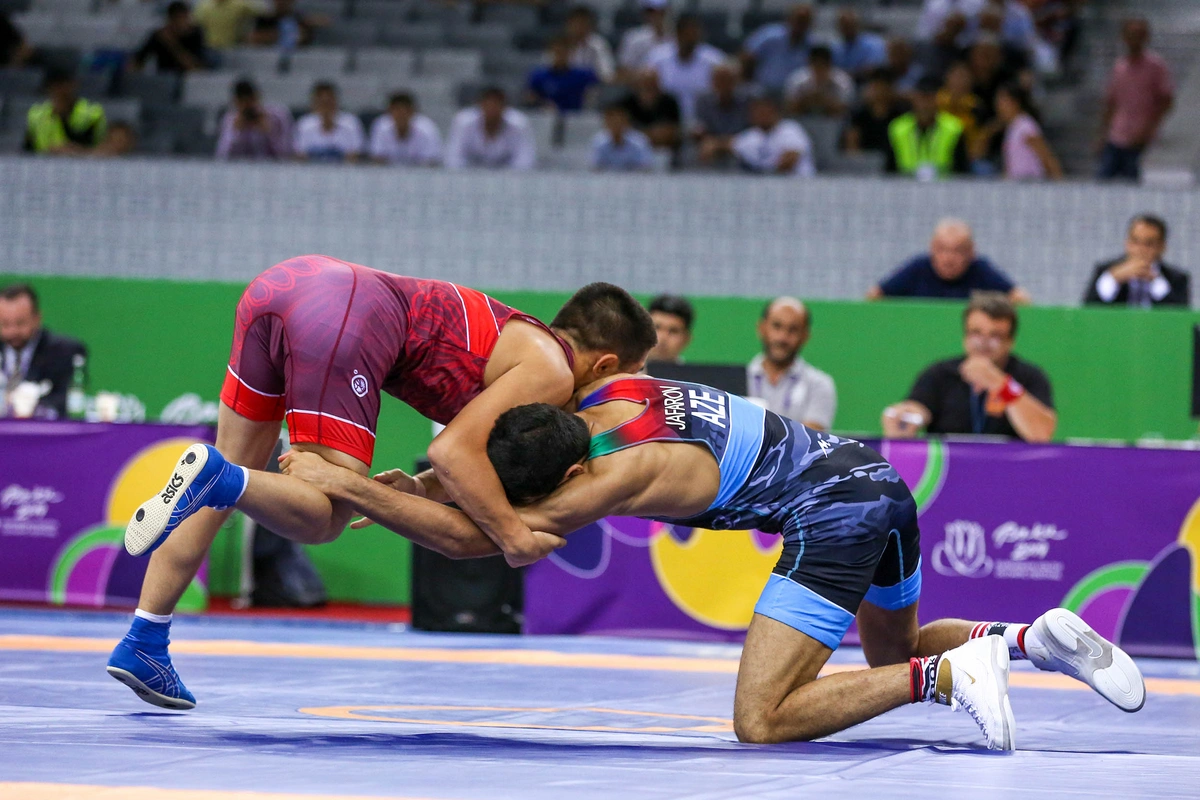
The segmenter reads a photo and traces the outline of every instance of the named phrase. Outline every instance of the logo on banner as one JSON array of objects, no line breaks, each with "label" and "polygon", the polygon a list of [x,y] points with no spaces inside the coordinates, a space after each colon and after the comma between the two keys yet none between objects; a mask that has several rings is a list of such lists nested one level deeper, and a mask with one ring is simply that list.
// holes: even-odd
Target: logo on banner
[{"label": "logo on banner", "polygon": [[1065,540],[1069,533],[1053,524],[1037,523],[1027,527],[1013,521],[1005,522],[992,531],[991,544],[994,549],[1010,548],[1006,558],[992,558],[988,553],[987,538],[983,526],[974,521],[956,520],[945,525],[945,540],[935,545],[933,553],[934,570],[943,575],[979,578],[991,575],[1001,579],[1062,580],[1064,562],[1048,560],[1052,542]]},{"label": "logo on banner", "polygon": [[52,487],[44,486],[35,486],[27,488],[17,484],[10,484],[0,492],[0,534],[7,536],[53,537],[57,535],[59,524],[57,520],[47,518],[51,505],[63,502],[64,496]]},{"label": "logo on banner", "polygon": [[944,575],[970,577],[983,577],[991,573],[994,561],[987,555],[986,535],[983,526],[973,521],[956,520],[945,525],[945,540],[936,544],[933,553],[934,570]]}]

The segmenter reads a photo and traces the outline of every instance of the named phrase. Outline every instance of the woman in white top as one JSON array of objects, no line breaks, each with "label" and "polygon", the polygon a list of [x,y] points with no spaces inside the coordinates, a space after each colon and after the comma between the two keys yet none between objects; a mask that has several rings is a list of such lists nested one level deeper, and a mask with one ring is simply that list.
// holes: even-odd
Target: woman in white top
[{"label": "woman in white top", "polygon": [[1032,115],[1028,93],[1017,84],[1002,86],[997,92],[995,102],[997,118],[1005,127],[1004,139],[1002,148],[1005,178],[1012,180],[1059,180],[1063,177],[1062,166],[1047,143],[1039,125]]},{"label": "woman in white top", "polygon": [[320,82],[314,85],[312,92],[312,113],[303,116],[296,125],[293,150],[296,157],[303,160],[330,162],[357,161],[363,150],[365,137],[362,123],[356,115],[339,110],[337,90],[332,83]]},{"label": "woman in white top", "polygon": [[399,92],[390,97],[388,110],[373,121],[370,134],[369,155],[375,163],[410,166],[436,166],[442,160],[442,140],[436,124],[429,118],[417,112],[414,98],[408,92]]}]

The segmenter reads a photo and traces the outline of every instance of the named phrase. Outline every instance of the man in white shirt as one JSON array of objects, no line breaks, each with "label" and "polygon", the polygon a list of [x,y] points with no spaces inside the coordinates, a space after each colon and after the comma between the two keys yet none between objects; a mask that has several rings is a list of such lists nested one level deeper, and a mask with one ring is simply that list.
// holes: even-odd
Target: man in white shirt
[{"label": "man in white shirt", "polygon": [[615,62],[611,48],[607,41],[595,31],[596,25],[596,14],[589,6],[577,6],[570,11],[565,24],[565,35],[571,50],[570,64],[574,67],[591,70],[604,84],[613,81],[615,74]]},{"label": "man in white shirt", "polygon": [[802,302],[792,297],[779,297],[765,306],[758,325],[758,334],[764,352],[756,356],[747,367],[747,396],[774,412],[819,430],[828,431],[833,424],[837,402],[835,382],[828,374],[808,364],[799,354],[809,339],[811,330],[811,314]]},{"label": "man in white shirt", "polygon": [[641,26],[629,30],[622,36],[618,51],[618,80],[623,83],[630,84],[638,70],[648,66],[652,51],[657,47],[672,42],[672,35],[667,29],[667,9],[669,0],[640,0],[644,22]]},{"label": "man in white shirt", "polygon": [[376,163],[409,166],[430,166],[438,164],[442,157],[442,140],[436,125],[431,119],[417,112],[414,98],[408,92],[399,92],[390,96],[388,111],[373,121],[371,128],[369,151],[370,156]]},{"label": "man in white shirt", "polygon": [[689,128],[695,119],[696,97],[710,89],[712,69],[725,60],[726,54],[713,46],[703,43],[703,28],[699,18],[693,14],[681,14],[676,25],[676,42],[660,45],[651,52],[650,65],[658,74],[662,89],[675,97],[678,102],[685,126]]},{"label": "man in white shirt", "polygon": [[312,92],[312,112],[302,117],[296,125],[293,151],[296,157],[302,160],[329,162],[352,162],[358,160],[363,150],[365,137],[362,124],[357,115],[339,110],[337,90],[333,83],[320,82],[314,85]]},{"label": "man in white shirt", "polygon": [[751,127],[734,137],[732,147],[734,154],[745,169],[755,173],[789,175],[799,177],[809,177],[815,174],[815,167],[810,139],[800,124],[793,120],[781,119],[779,108],[776,102],[768,96],[759,96],[752,100],[749,108]]},{"label": "man in white shirt", "polygon": [[832,50],[826,45],[817,45],[810,49],[808,66],[797,71],[786,81],[785,92],[789,113],[800,115],[813,114],[838,119],[846,116],[855,98],[855,86],[853,78],[846,72],[834,66]]},{"label": "man in white shirt", "polygon": [[455,116],[448,139],[444,164],[450,169],[481,168],[528,170],[536,165],[536,149],[534,136],[527,118],[523,113],[508,107],[505,92],[495,86],[483,90],[477,106],[462,110]]}]

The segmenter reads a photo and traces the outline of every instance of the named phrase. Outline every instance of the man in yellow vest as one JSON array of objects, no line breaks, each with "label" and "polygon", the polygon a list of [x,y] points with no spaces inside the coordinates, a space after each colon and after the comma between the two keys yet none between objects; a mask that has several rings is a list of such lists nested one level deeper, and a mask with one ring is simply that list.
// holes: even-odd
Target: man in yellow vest
[{"label": "man in yellow vest", "polygon": [[55,73],[48,76],[45,84],[48,100],[30,108],[27,119],[25,150],[39,154],[78,155],[88,152],[104,140],[106,129],[105,112],[100,104],[77,97],[77,82],[73,74]]},{"label": "man in yellow vest", "polygon": [[971,172],[962,123],[950,114],[938,110],[936,95],[939,87],[936,79],[922,78],[912,96],[913,110],[895,119],[888,127],[887,171],[928,181]]}]

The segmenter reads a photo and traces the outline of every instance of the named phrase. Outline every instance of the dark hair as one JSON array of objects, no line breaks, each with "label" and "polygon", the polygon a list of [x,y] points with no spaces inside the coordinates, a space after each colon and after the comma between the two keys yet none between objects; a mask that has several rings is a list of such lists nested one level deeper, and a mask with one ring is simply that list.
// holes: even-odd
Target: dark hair
[{"label": "dark hair", "polygon": [[597,17],[596,13],[590,6],[584,5],[576,5],[569,10],[568,14],[568,18],[581,18],[585,17],[595,24]]},{"label": "dark hair", "polygon": [[1167,240],[1168,230],[1166,222],[1160,217],[1147,213],[1141,213],[1133,217],[1130,221],[1128,228],[1131,230],[1133,226],[1140,223],[1154,227],[1158,230],[1161,240],[1165,244]]},{"label": "dark hair", "polygon": [[810,63],[814,59],[822,59],[832,63],[833,57],[832,49],[828,46],[823,44],[819,44],[810,48],[809,53],[809,59]]},{"label": "dark hair", "polygon": [[338,91],[337,85],[330,81],[321,80],[313,84],[311,91],[313,95],[324,92],[328,92],[337,95]]},{"label": "dark hair", "polygon": [[1039,115],[1032,101],[1030,93],[1022,86],[1018,83],[1014,82],[1006,82],[999,87],[999,91],[1002,91],[1010,96],[1017,104],[1022,111],[1036,119]]},{"label": "dark hair", "polygon": [[190,9],[187,3],[180,0],[173,0],[173,2],[169,3],[166,9],[166,15],[168,19],[176,17],[180,15],[189,13]]},{"label": "dark hair", "polygon": [[868,83],[875,82],[885,82],[890,85],[895,83],[896,78],[893,74],[892,70],[886,67],[878,67],[871,70],[868,74],[866,80]]},{"label": "dark hair", "polygon": [[58,68],[47,72],[43,85],[46,89],[63,84],[75,82],[77,78],[75,71]]},{"label": "dark hair", "polygon": [[0,291],[0,298],[11,301],[16,300],[22,297],[28,297],[31,303],[34,313],[39,313],[39,302],[37,294],[30,284],[23,283],[18,283],[7,286]]},{"label": "dark hair", "polygon": [[620,112],[628,116],[629,112],[624,100],[618,99],[610,101],[605,104],[603,109],[604,113],[615,112]]},{"label": "dark hair", "polygon": [[678,31],[690,26],[690,27],[703,28],[701,20],[699,16],[692,12],[684,12],[679,15],[676,21],[675,28]]},{"label": "dark hair", "polygon": [[625,290],[610,283],[598,282],[588,285],[577,291],[559,311],[550,326],[568,334],[582,349],[616,354],[622,366],[641,361],[657,342],[657,335],[653,322],[645,308]]},{"label": "dark hair", "polygon": [[684,323],[686,329],[690,332],[692,328],[695,314],[692,304],[683,296],[663,294],[652,299],[648,308],[650,312],[658,312],[672,315],[680,318]]},{"label": "dark hair", "polygon": [[389,96],[389,107],[395,105],[405,105],[411,108],[416,108],[416,102],[414,97],[410,92],[404,91],[400,91],[394,93]]},{"label": "dark hair", "polygon": [[481,89],[478,100],[482,101],[490,98],[498,100],[502,103],[507,103],[507,96],[504,89],[495,85],[490,85]]},{"label": "dark hair", "polygon": [[969,302],[963,313],[962,319],[964,327],[969,316],[976,311],[981,312],[990,318],[997,321],[1006,320],[1010,322],[1010,338],[1015,338],[1018,326],[1018,319],[1016,310],[1014,305],[1004,293],[992,291],[979,291],[971,294]]},{"label": "dark hair", "polygon": [[254,82],[247,78],[241,78],[235,84],[233,90],[234,97],[239,100],[247,100],[256,98],[258,95],[258,90]]},{"label": "dark hair", "polygon": [[935,77],[929,76],[925,76],[919,79],[915,87],[915,92],[921,94],[936,94],[941,87],[941,82]]},{"label": "dark hair", "polygon": [[586,422],[581,418],[549,404],[528,404],[509,409],[498,418],[488,438],[487,454],[502,483],[508,500],[514,505],[525,505],[550,495],[560,483],[568,469],[585,458],[589,451],[591,436]]}]

